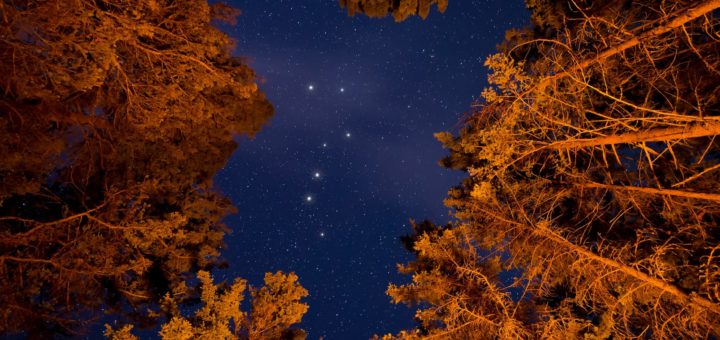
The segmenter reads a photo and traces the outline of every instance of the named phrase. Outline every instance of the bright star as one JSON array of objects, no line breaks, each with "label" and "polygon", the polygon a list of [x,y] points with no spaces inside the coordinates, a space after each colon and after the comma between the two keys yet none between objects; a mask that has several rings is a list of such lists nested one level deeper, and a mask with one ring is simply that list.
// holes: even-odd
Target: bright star
[{"label": "bright star", "polygon": [[313,198],[312,196],[307,196],[306,199],[307,202],[312,202]]},{"label": "bright star", "polygon": [[345,92],[345,89],[344,88],[340,88],[340,92]]},{"label": "bright star", "polygon": [[314,85],[309,85],[308,88],[308,90],[313,91],[314,89]]},{"label": "bright star", "polygon": [[323,143],[322,145],[324,148],[327,147],[327,143]]},{"label": "bright star", "polygon": [[320,236],[323,237],[325,236],[325,233],[324,232],[320,232]]},{"label": "bright star", "polygon": [[321,176],[319,172],[315,172],[314,175],[315,178],[320,178],[320,176]]},{"label": "bright star", "polygon": [[351,136],[351,134],[352,133],[348,132],[344,135],[348,138],[352,137]]}]

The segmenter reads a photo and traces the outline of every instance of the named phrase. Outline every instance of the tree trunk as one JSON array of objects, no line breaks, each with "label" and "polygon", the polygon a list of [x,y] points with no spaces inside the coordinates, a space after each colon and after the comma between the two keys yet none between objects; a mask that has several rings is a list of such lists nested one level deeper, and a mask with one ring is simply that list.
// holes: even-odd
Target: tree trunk
[{"label": "tree trunk", "polygon": [[657,142],[684,139],[714,136],[720,134],[720,122],[716,121],[707,121],[703,123],[693,124],[683,127],[661,128],[651,129],[646,131],[634,132],[595,138],[567,140],[550,143],[547,147],[556,150],[619,144],[625,144],[643,142]]},{"label": "tree trunk", "polygon": [[584,188],[599,188],[611,190],[639,192],[654,195],[662,195],[680,197],[698,199],[720,202],[720,194],[708,193],[701,193],[670,189],[655,188],[631,186],[615,185],[591,182],[587,182],[583,183],[574,183],[574,185]]}]

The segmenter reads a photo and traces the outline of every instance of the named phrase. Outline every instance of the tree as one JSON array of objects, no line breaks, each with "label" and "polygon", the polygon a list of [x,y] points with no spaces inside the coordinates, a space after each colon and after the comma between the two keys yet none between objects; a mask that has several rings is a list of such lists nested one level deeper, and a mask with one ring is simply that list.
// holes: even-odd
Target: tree
[{"label": "tree", "polygon": [[231,56],[231,39],[212,26],[212,20],[230,20],[237,12],[222,5],[209,5],[202,0],[180,1],[90,1],[82,0],[60,1],[11,0],[0,2],[0,74],[0,153],[0,279],[1,298],[0,331],[4,334],[24,330],[41,337],[50,334],[76,334],[94,317],[94,312],[101,306],[152,322],[141,312],[171,291],[179,300],[191,290],[185,285],[187,274],[219,264],[219,252],[226,229],[221,220],[234,209],[228,200],[213,190],[212,175],[223,166],[237,145],[232,138],[238,134],[254,135],[272,114],[272,107],[256,86],[254,72],[239,59]]},{"label": "tree", "polygon": [[544,338],[673,337],[701,338],[720,335],[720,205],[720,146],[716,138],[720,131],[720,102],[716,85],[720,80],[720,57],[714,13],[720,6],[720,1],[705,1],[643,2],[620,14],[621,1],[591,13],[579,3],[560,1],[543,4],[567,6],[578,19],[556,21],[556,29],[538,29],[511,34],[501,53],[490,57],[486,64],[491,70],[488,87],[458,137],[444,132],[436,136],[452,153],[442,164],[469,172],[461,186],[451,190],[445,204],[454,209],[457,221],[450,229],[417,235],[417,261],[401,267],[401,271],[413,275],[413,284],[393,286],[388,291],[396,302],[425,302],[429,307],[417,312],[423,327],[399,335],[408,338],[440,335],[459,339],[479,330],[492,339],[515,335]]},{"label": "tree", "polygon": [[423,19],[427,18],[433,5],[437,5],[438,11],[444,13],[448,5],[448,0],[340,0],[340,5],[347,10],[349,15],[353,16],[357,13],[361,13],[373,18],[382,18],[391,13],[396,22],[401,22],[412,16],[418,15]]},{"label": "tree", "polygon": [[[308,295],[307,291],[297,283],[297,277],[294,273],[286,274],[281,272],[265,274],[265,286],[259,289],[251,289],[251,310],[249,314],[240,310],[246,288],[246,281],[237,278],[229,287],[214,286],[210,273],[200,270],[198,277],[200,281],[201,299],[204,306],[196,312],[193,317],[188,318],[181,316],[176,301],[168,293],[163,300],[163,308],[171,319],[163,325],[159,333],[161,339],[173,340],[182,339],[305,339],[305,331],[289,327],[299,322],[309,307],[300,300]],[[137,339],[131,332],[133,325],[127,325],[115,330],[106,324],[106,337],[113,340],[128,340]]]}]

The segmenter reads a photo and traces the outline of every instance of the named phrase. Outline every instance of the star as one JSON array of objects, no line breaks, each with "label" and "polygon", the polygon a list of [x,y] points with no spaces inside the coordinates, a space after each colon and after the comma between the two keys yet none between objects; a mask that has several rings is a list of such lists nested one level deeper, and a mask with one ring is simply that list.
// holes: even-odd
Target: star
[{"label": "star", "polygon": [[340,92],[343,93],[345,92],[345,89],[344,88],[340,88]]},{"label": "star", "polygon": [[351,133],[350,132],[346,132],[346,135],[345,133],[346,138],[350,138],[351,137]]},{"label": "star", "polygon": [[320,234],[320,237],[325,237],[325,233],[324,232],[320,232],[319,236]]},{"label": "star", "polygon": [[322,146],[324,148],[328,147],[327,146],[327,143],[323,143]]},{"label": "star", "polygon": [[313,198],[313,197],[309,195],[306,197],[306,201],[308,202],[312,202]]},{"label": "star", "polygon": [[310,84],[312,85],[308,85],[308,89],[309,91],[313,91],[314,89],[314,85]]},{"label": "star", "polygon": [[315,172],[313,176],[315,177],[313,178],[320,178],[321,174],[319,172]]}]

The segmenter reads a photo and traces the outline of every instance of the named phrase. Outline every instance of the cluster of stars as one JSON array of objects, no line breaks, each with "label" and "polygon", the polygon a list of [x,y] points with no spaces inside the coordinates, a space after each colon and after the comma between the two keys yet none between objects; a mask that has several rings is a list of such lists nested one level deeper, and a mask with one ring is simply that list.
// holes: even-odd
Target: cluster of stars
[{"label": "cluster of stars", "polygon": [[[320,180],[322,177],[322,175],[320,171],[314,171],[312,174],[312,178],[316,180]],[[314,199],[312,195],[306,195],[305,198],[305,202],[308,203],[312,203]],[[345,138],[351,138],[352,136],[351,132],[347,131],[344,134]],[[308,90],[312,91],[313,89],[314,91],[314,86],[312,85],[308,85]],[[328,147],[328,143],[324,142],[323,144],[322,142],[322,148],[326,148]],[[344,88],[340,88],[341,92],[344,92]],[[320,234],[322,235],[320,236],[324,236],[324,232]]]},{"label": "cluster of stars", "polygon": [[[217,179],[244,211],[227,222],[239,232],[229,237],[227,255],[230,260],[229,275],[248,278],[273,268],[299,272],[302,285],[313,293],[306,301],[312,307],[300,326],[314,338],[342,339],[397,332],[411,322],[414,310],[390,304],[384,292],[388,283],[400,280],[394,266],[398,260],[409,256],[396,240],[410,229],[402,224],[412,217],[445,221],[447,209],[441,204],[447,190],[466,176],[438,168],[435,162],[446,154],[431,137],[433,132],[450,129],[472,102],[485,71],[485,56],[493,53],[505,30],[530,24],[523,1],[454,1],[446,14],[434,13],[426,22],[418,19],[396,25],[390,17],[380,21],[346,17],[335,1],[227,1],[243,9],[246,14],[231,31],[238,42],[237,54],[252,57],[256,73],[267,81],[260,86],[279,111],[274,123],[255,139],[241,146],[237,152],[243,157],[233,157],[234,168],[225,171],[229,179]],[[271,256],[284,248],[283,256]],[[500,25],[511,19],[513,25]]]}]

